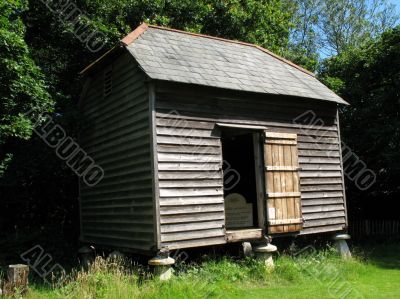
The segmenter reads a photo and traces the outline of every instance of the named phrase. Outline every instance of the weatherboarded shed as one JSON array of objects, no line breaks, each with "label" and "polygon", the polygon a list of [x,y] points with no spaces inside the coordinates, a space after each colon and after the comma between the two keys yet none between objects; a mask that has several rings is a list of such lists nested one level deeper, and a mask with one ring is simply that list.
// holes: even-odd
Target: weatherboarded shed
[{"label": "weatherboarded shed", "polygon": [[337,106],[346,102],[317,80],[311,73],[258,46],[170,29],[142,24],[115,47],[84,70],[85,85],[80,104],[80,108],[85,120],[81,133],[80,143],[90,156],[104,171],[104,178],[94,186],[87,186],[82,182],[80,188],[81,222],[81,241],[90,244],[146,253],[153,253],[163,249],[174,249],[221,244],[246,240],[260,241],[265,235],[274,236],[336,232],[346,230],[347,223]]}]

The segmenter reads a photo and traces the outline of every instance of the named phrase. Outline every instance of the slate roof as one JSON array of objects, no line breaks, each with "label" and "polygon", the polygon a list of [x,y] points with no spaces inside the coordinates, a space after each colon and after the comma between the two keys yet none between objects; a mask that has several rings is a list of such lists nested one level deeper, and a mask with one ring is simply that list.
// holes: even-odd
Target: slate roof
[{"label": "slate roof", "polygon": [[348,104],[345,101],[315,78],[313,74],[290,62],[260,47],[255,45],[201,35],[150,25],[144,23],[121,41],[133,56],[147,75],[153,79],[202,85],[235,90],[272,94],[296,96],[336,102],[342,104]]}]

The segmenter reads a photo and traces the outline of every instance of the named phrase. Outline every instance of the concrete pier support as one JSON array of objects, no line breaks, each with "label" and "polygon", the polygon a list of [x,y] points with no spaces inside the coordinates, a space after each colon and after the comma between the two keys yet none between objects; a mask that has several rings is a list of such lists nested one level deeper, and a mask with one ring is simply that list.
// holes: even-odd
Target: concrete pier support
[{"label": "concrete pier support", "polygon": [[269,243],[265,244],[264,244],[253,247],[253,250],[257,259],[264,261],[265,265],[269,268],[274,268],[274,266],[273,255],[277,252],[277,248],[276,246]]},{"label": "concrete pier support", "polygon": [[12,297],[16,295],[16,294],[21,295],[25,294],[28,290],[28,281],[29,269],[28,265],[20,264],[14,265],[9,265],[7,273],[7,281],[5,281],[1,287],[0,291],[0,295]]},{"label": "concrete pier support", "polygon": [[335,246],[339,254],[344,258],[351,258],[351,253],[346,240],[348,240],[351,238],[350,235],[341,233],[343,234],[338,234],[333,237],[334,243],[335,241]]},{"label": "concrete pier support", "polygon": [[171,266],[175,263],[175,260],[172,258],[167,254],[161,254],[163,255],[158,255],[154,257],[148,261],[148,264],[154,268],[154,273],[156,277],[163,281],[169,280],[172,276],[173,274],[173,270]]},{"label": "concrete pier support", "polygon": [[79,256],[80,263],[82,267],[86,270],[89,268],[90,264],[91,264],[94,262],[95,256],[94,251],[92,247],[84,246],[85,247],[81,247],[78,252]]},{"label": "concrete pier support", "polygon": [[246,257],[250,257],[253,256],[254,252],[253,254],[252,244],[249,242],[244,242],[241,244],[242,246],[243,255]]}]

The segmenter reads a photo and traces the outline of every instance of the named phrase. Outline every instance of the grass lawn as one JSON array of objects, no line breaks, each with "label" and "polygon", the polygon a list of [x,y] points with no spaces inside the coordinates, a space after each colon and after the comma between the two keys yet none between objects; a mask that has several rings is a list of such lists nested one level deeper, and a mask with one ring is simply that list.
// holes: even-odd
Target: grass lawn
[{"label": "grass lawn", "polygon": [[161,282],[156,279],[143,277],[143,273],[139,273],[137,267],[131,269],[99,259],[88,273],[80,272],[76,273],[64,287],[57,289],[51,289],[38,285],[32,285],[26,298],[169,298],[268,298],[400,298],[400,244],[366,248],[363,253],[356,253],[354,258],[350,260],[342,260],[330,249],[322,250],[294,257],[282,255],[277,258],[275,270],[265,269],[262,264],[252,259],[234,261],[230,259],[224,258],[217,261],[209,259],[199,264],[180,267],[176,276],[168,282]]}]

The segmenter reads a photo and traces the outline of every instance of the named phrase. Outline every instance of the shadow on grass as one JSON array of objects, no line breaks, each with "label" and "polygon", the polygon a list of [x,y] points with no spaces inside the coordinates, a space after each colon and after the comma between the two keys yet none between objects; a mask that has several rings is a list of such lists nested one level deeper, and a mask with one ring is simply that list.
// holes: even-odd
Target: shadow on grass
[{"label": "shadow on grass", "polygon": [[364,244],[358,244],[354,249],[354,254],[362,257],[372,264],[378,267],[388,269],[400,269],[400,242],[394,242],[396,243]]}]

